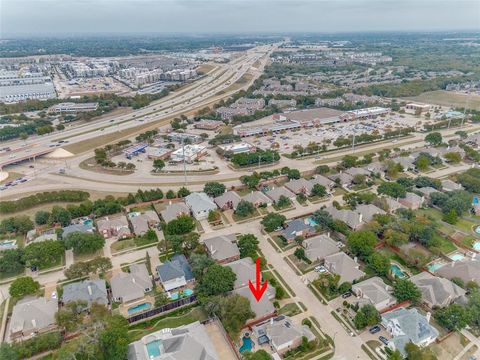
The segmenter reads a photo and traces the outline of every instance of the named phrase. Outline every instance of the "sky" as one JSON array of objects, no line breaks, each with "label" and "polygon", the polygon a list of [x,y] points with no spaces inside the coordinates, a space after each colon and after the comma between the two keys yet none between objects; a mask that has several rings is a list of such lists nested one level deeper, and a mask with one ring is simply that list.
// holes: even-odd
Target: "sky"
[{"label": "sky", "polygon": [[0,37],[25,34],[46,35],[62,35],[104,33],[242,33],[287,32],[353,32],[376,31],[431,31],[454,30],[480,30],[480,0],[475,0],[0,0]]}]

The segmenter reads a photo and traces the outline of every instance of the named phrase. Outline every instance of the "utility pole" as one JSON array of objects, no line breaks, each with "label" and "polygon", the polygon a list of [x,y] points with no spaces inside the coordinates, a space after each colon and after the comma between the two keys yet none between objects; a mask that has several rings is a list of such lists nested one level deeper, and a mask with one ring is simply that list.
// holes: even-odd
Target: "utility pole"
[{"label": "utility pole", "polygon": [[352,147],[352,151],[354,151],[355,147],[355,129],[353,129],[353,134]]},{"label": "utility pole", "polygon": [[461,123],[461,126],[459,127],[463,127],[464,121],[465,121],[466,111],[468,106],[468,102],[469,98],[468,93],[467,95],[466,102],[463,115]]},{"label": "utility pole", "polygon": [[185,152],[185,148],[184,139],[182,136],[182,143],[181,141],[182,147],[183,160],[184,178],[184,184],[186,187],[187,183],[187,176],[186,165]]}]

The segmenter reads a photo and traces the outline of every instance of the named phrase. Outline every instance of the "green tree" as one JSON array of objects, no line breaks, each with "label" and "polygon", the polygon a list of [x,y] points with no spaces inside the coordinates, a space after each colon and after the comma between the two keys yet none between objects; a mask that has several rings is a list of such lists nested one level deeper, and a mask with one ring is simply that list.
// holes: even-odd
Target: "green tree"
[{"label": "green tree", "polygon": [[468,303],[467,307],[468,307],[471,318],[471,325],[473,326],[480,327],[480,291],[477,286],[477,288],[475,288],[470,291],[470,295],[468,299]]},{"label": "green tree", "polygon": [[443,215],[443,221],[453,225],[457,223],[458,221],[458,216],[456,211],[452,208],[447,213]]},{"label": "green tree", "polygon": [[68,249],[73,249],[74,254],[88,254],[93,253],[103,248],[105,244],[105,241],[102,235],[97,234],[93,234],[77,232],[73,232],[68,235],[65,240],[65,247]]},{"label": "green tree", "polygon": [[170,189],[170,190],[167,191],[166,195],[165,195],[167,199],[173,199],[177,196],[176,195],[174,191]]},{"label": "green tree", "polygon": [[253,259],[257,257],[258,246],[259,242],[255,235],[251,234],[243,234],[245,235],[240,235],[238,238],[237,244],[240,252],[240,257],[242,258],[249,257]]},{"label": "green tree", "polygon": [[50,240],[46,240],[39,243],[32,243],[25,247],[24,254],[24,259],[26,266],[30,267],[35,266],[39,268],[45,268],[53,265],[57,263],[65,253],[64,243],[60,241]]},{"label": "green tree", "polygon": [[341,165],[342,167],[347,169],[350,168],[354,167],[357,165],[358,157],[350,155],[347,155],[342,158]]},{"label": "green tree", "polygon": [[470,323],[471,319],[469,310],[465,307],[461,305],[457,304],[452,304],[444,308],[437,310],[435,313],[435,317],[439,324],[445,328],[450,331],[459,331],[466,327]]},{"label": "green tree", "polygon": [[398,302],[406,301],[408,300],[415,304],[418,303],[421,298],[421,293],[417,286],[414,283],[407,279],[398,279],[394,285],[394,291],[393,293],[396,298]]},{"label": "green tree", "polygon": [[187,188],[183,187],[182,187],[178,190],[177,195],[178,197],[183,198],[189,195],[190,195],[190,192]]},{"label": "green tree", "polygon": [[195,220],[191,217],[187,215],[182,215],[166,224],[165,228],[165,232],[170,235],[182,235],[190,232],[195,229]]},{"label": "green tree", "polygon": [[236,209],[234,213],[241,217],[247,217],[256,212],[255,208],[252,203],[249,202],[244,200],[241,200],[238,204]]},{"label": "green tree", "polygon": [[377,244],[377,239],[376,234],[370,231],[362,230],[350,233],[348,237],[348,245],[352,253],[363,258],[367,258],[368,256],[374,252],[375,245]]},{"label": "green tree", "polygon": [[126,359],[128,352],[128,345],[130,341],[128,334],[128,324],[125,318],[119,315],[113,315],[108,321],[105,330],[100,334],[98,346],[100,350],[97,358],[101,360],[120,359]]},{"label": "green tree", "polygon": [[368,256],[367,262],[370,267],[379,275],[382,276],[386,276],[388,273],[390,269],[390,262],[389,258],[381,253],[377,252],[375,252]]},{"label": "green tree", "polygon": [[380,315],[377,309],[373,305],[367,304],[360,308],[356,315],[354,319],[354,323],[357,329],[361,330],[368,326],[372,326],[378,324],[381,319]]},{"label": "green tree", "polygon": [[279,208],[285,208],[291,205],[291,200],[287,197],[283,195],[282,194],[276,202],[276,206]]},{"label": "green tree", "polygon": [[403,186],[398,183],[394,182],[385,182],[378,186],[377,191],[380,194],[384,194],[389,196],[393,198],[405,198],[406,194],[406,190]]},{"label": "green tree", "polygon": [[387,359],[390,360],[403,360],[403,356],[401,354],[399,350],[396,350],[390,354]]},{"label": "green tree", "polygon": [[427,170],[430,164],[430,160],[428,156],[424,155],[419,155],[415,161],[416,168],[422,171]]},{"label": "green tree", "polygon": [[405,347],[405,351],[407,355],[407,359],[410,360],[438,360],[432,352],[430,348],[421,348],[418,346],[410,342],[410,343],[406,344]]},{"label": "green tree", "polygon": [[59,206],[54,206],[52,209],[49,220],[49,223],[52,224],[58,223],[62,226],[66,226],[70,225],[71,218],[71,214],[65,209]]},{"label": "green tree", "polygon": [[17,274],[25,268],[25,264],[23,258],[23,248],[18,248],[16,249],[10,249],[2,251],[2,257],[0,257],[0,273],[9,274]]},{"label": "green tree", "polygon": [[163,160],[159,159],[155,159],[153,162],[153,166],[155,170],[155,171],[159,171],[163,169],[165,166],[165,162]]},{"label": "green tree", "polygon": [[243,353],[242,354],[244,360],[271,360],[271,357],[269,353],[264,350],[259,350],[255,352],[253,352],[247,351]]},{"label": "green tree", "polygon": [[312,188],[311,193],[313,196],[324,197],[328,194],[327,193],[325,186],[318,184],[314,184]]},{"label": "green tree", "polygon": [[208,195],[212,197],[217,197],[221,195],[225,192],[226,188],[227,187],[223,184],[218,182],[206,182],[204,186],[203,191]]},{"label": "green tree", "polygon": [[265,231],[270,232],[271,232],[282,226],[286,220],[286,218],[284,215],[276,213],[268,213],[261,221],[261,223],[264,227]]},{"label": "green tree", "polygon": [[441,144],[442,142],[442,135],[438,132],[433,132],[426,135],[425,140],[427,142],[431,145],[433,146],[437,146]]},{"label": "green tree", "polygon": [[22,298],[27,295],[35,294],[40,288],[40,284],[36,281],[29,277],[21,277],[14,280],[11,284],[9,290],[9,294],[13,297],[18,298]]},{"label": "green tree", "polygon": [[462,158],[459,152],[449,152],[443,155],[446,161],[453,164],[457,164],[461,162]]},{"label": "green tree", "polygon": [[0,360],[19,360],[19,357],[15,349],[14,345],[4,342],[0,344]]},{"label": "green tree", "polygon": [[207,268],[216,263],[213,259],[209,257],[205,254],[199,254],[193,253],[190,258],[189,260],[193,275],[197,281],[200,281],[203,275]]},{"label": "green tree", "polygon": [[59,326],[64,328],[66,331],[71,332],[77,330],[81,326],[84,316],[84,312],[78,310],[84,308],[87,302],[69,302],[63,307],[59,309],[55,316],[56,321]]},{"label": "green tree", "polygon": [[35,213],[35,223],[38,225],[43,225],[47,224],[50,217],[50,213],[49,212],[40,210]]},{"label": "green tree", "polygon": [[384,233],[384,238],[388,245],[396,247],[399,247],[408,243],[409,239],[408,235],[400,231],[392,229],[387,229]]},{"label": "green tree", "polygon": [[200,295],[205,297],[219,295],[223,295],[232,290],[233,290],[234,282],[236,278],[235,274],[230,267],[225,266],[225,267],[218,264],[213,264],[209,266],[198,284],[198,291]]}]

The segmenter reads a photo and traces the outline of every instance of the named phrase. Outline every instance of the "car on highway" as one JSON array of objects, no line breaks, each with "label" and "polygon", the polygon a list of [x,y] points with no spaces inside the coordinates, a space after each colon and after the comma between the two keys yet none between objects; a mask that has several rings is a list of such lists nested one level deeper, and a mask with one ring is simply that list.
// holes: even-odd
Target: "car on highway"
[{"label": "car on highway", "polygon": [[377,325],[369,329],[369,331],[372,335],[373,334],[377,333],[381,331],[381,328]]},{"label": "car on highway", "polygon": [[387,339],[383,336],[379,336],[379,340],[384,344],[388,346],[389,342],[388,339]]}]

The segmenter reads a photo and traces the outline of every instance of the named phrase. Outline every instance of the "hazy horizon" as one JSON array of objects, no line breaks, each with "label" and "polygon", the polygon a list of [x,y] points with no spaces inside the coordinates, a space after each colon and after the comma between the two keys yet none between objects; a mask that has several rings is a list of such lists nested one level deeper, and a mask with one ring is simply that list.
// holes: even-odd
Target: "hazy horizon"
[{"label": "hazy horizon", "polygon": [[466,0],[399,0],[255,0],[72,0],[0,0],[1,21],[0,34],[1,38],[27,35],[44,36],[166,34],[212,34],[337,33],[372,32],[463,32],[480,30],[480,1]]}]

